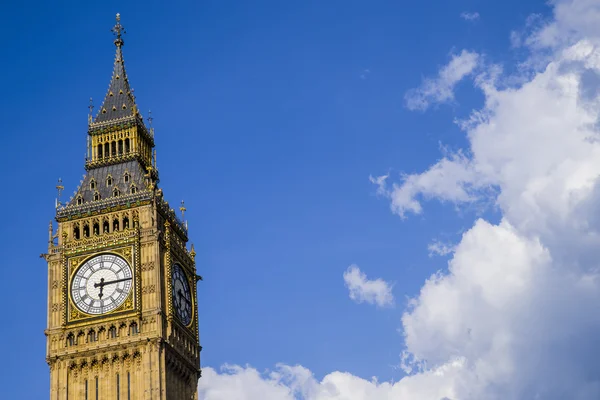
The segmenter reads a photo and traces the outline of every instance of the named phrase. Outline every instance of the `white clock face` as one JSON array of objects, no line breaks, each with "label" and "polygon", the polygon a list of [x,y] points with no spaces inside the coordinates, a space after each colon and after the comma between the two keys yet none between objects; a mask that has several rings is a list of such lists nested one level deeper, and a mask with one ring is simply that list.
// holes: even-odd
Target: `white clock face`
[{"label": "white clock face", "polygon": [[122,258],[113,254],[103,254],[91,258],[84,263],[77,271],[71,283],[71,295],[74,302],[78,309],[83,312],[88,314],[97,315],[107,313],[114,310],[124,302],[131,291],[132,287],[132,271],[128,263]]},{"label": "white clock face", "polygon": [[176,315],[185,326],[189,325],[192,319],[192,298],[189,284],[184,271],[179,264],[174,264],[172,272],[172,293],[173,303]]}]

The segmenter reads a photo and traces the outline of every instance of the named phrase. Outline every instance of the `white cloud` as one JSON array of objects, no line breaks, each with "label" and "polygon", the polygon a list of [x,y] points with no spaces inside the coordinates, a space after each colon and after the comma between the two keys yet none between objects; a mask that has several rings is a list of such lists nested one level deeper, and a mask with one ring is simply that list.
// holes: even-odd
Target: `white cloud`
[{"label": "white cloud", "polygon": [[366,302],[370,304],[375,304],[380,307],[389,306],[394,305],[394,297],[392,293],[392,286],[387,282],[381,279],[371,280],[367,279],[366,274],[360,271],[359,267],[355,265],[351,265],[343,274],[344,281],[346,286],[349,290],[349,295],[351,299],[358,303]]},{"label": "white cloud", "polygon": [[426,198],[436,198],[457,203],[471,203],[482,199],[482,194],[488,192],[490,188],[490,181],[487,176],[477,169],[470,159],[461,152],[457,152],[442,159],[431,167],[425,173],[417,174],[403,175],[401,184],[393,183],[390,188],[385,187],[390,175],[370,179],[378,185],[378,193],[390,198],[393,212],[403,217],[408,213],[418,214],[422,212],[420,197]]},{"label": "white cloud", "polygon": [[461,18],[467,21],[474,21],[479,19],[480,18],[480,14],[477,12],[462,12],[460,15]]},{"label": "white cloud", "polygon": [[251,367],[227,366],[219,373],[211,368],[203,368],[203,376],[199,382],[199,400],[294,400],[298,399],[319,400],[405,400],[431,399],[435,400],[454,399],[455,392],[453,388],[456,377],[464,368],[463,360],[456,360],[443,366],[418,375],[406,377],[397,382],[379,382],[375,379],[366,380],[344,372],[334,372],[327,375],[319,382],[309,370],[301,366],[277,365],[275,370],[262,373]]},{"label": "white cloud", "polygon": [[493,78],[496,72],[480,75],[475,82],[485,95],[485,105],[463,124],[469,145],[467,150],[446,156],[422,173],[406,175],[396,183],[391,175],[371,179],[389,199],[394,213],[403,216],[423,212],[424,201],[435,199],[460,206],[477,202],[493,202],[503,217],[497,225],[479,218],[457,244],[446,271],[436,273],[427,280],[402,317],[408,367],[414,367],[411,375],[395,383],[368,381],[339,371],[326,375],[320,382],[303,367],[279,366],[274,375],[261,374],[246,367],[219,374],[207,368],[201,382],[201,399],[214,400],[226,399],[387,400],[530,400],[595,400],[600,398],[600,359],[597,355],[600,332],[600,180],[600,25],[596,23],[600,2],[588,0],[555,1],[554,18],[523,42],[535,53],[541,47],[547,60],[543,68],[530,71],[531,78],[518,86],[500,87]]},{"label": "white cloud", "polygon": [[449,63],[440,69],[438,76],[434,79],[425,79],[419,88],[410,90],[406,93],[405,98],[407,107],[412,110],[426,110],[431,104],[448,102],[454,99],[454,89],[457,83],[467,76],[471,74],[479,64],[480,58],[479,54],[465,50],[457,55],[453,55]]},{"label": "white cloud", "polygon": [[455,246],[445,243],[442,242],[438,240],[435,240],[428,245],[429,257],[431,257],[435,255],[444,256],[448,255],[454,252],[455,250]]}]

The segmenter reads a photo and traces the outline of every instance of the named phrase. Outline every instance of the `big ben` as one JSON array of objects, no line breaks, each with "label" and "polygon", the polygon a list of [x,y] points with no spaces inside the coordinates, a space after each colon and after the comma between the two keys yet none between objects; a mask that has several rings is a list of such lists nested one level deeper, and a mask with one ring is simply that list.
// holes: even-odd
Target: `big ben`
[{"label": "big ben", "polygon": [[67,202],[57,204],[56,225],[50,223],[48,252],[45,256],[48,263],[47,361],[50,368],[50,400],[166,400],[197,399],[197,383],[200,376],[200,352],[196,290],[198,279],[193,245],[188,249],[188,229],[166,200],[159,186],[153,129],[146,125],[139,111],[126,73],[123,55],[123,28],[118,14],[113,30],[116,49],[112,77],[103,102],[88,120],[86,172],[74,196]]}]

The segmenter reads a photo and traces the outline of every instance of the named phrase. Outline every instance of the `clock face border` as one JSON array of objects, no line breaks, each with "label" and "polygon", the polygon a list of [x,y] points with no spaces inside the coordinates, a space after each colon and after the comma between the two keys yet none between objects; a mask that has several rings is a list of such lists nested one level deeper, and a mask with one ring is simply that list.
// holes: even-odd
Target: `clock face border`
[{"label": "clock face border", "polygon": [[82,313],[95,316],[103,316],[111,313],[123,305],[134,289],[133,270],[130,264],[121,256],[113,253],[103,252],[89,257],[75,269],[68,288],[74,306]]},{"label": "clock face border", "polygon": [[[140,295],[140,268],[137,255],[138,249],[137,243],[130,243],[132,244],[114,248],[102,249],[95,250],[93,253],[89,252],[83,253],[79,252],[66,257],[64,261],[64,279],[66,284],[63,287],[64,299],[63,324],[70,326],[77,326],[83,324],[90,323],[86,321],[106,319],[110,320],[137,312]],[[132,286],[125,300],[122,304],[111,311],[103,314],[89,314],[82,311],[76,306],[71,293],[72,282],[80,268],[88,261],[98,256],[104,254],[115,255],[125,260],[132,272]]]},{"label": "clock face border", "polygon": [[[171,267],[171,277],[169,278],[171,283],[171,299],[170,299],[172,306],[173,314],[180,323],[184,326],[188,328],[192,326],[195,320],[195,300],[193,292],[193,286],[185,269],[181,263],[174,261]],[[189,295],[190,313],[189,321],[186,323],[180,316],[175,303],[174,281],[175,275],[177,270],[181,271],[186,284]]]}]

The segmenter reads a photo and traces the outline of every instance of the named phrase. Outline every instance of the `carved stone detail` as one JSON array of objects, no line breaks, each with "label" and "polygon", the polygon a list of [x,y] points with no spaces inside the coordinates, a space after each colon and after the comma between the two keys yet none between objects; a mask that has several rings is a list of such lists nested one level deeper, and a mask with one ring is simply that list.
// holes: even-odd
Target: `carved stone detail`
[{"label": "carved stone detail", "polygon": [[147,294],[154,293],[156,290],[155,285],[149,285],[142,288],[142,294]]}]

